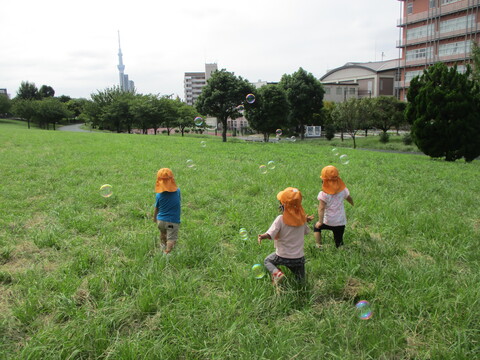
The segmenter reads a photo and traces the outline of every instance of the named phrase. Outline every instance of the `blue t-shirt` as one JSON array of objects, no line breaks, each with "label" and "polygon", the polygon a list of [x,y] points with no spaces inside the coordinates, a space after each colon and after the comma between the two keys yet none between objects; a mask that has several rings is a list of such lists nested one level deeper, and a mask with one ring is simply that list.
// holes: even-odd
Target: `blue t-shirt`
[{"label": "blue t-shirt", "polygon": [[156,201],[155,206],[158,210],[157,220],[161,220],[167,222],[176,223],[180,223],[181,198],[180,189],[179,187],[175,192],[169,192],[165,191],[161,193],[156,193]]}]

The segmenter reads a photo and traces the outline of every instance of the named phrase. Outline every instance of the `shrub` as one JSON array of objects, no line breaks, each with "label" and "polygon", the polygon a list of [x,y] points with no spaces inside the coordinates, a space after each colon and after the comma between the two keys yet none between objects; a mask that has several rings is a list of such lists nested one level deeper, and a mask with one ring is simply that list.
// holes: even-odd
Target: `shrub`
[{"label": "shrub", "polygon": [[403,137],[402,140],[405,146],[406,145],[412,145],[413,141],[412,137],[410,133],[406,133]]},{"label": "shrub", "polygon": [[162,130],[162,134],[167,134],[167,130]]},{"label": "shrub", "polygon": [[179,129],[175,129],[175,133],[179,133],[181,131]]},{"label": "shrub", "polygon": [[335,134],[335,129],[333,125],[326,125],[325,128],[325,136],[327,140],[330,140],[334,138]]},{"label": "shrub", "polygon": [[380,137],[380,142],[385,144],[389,142],[389,134],[385,132],[383,132],[379,135]]}]

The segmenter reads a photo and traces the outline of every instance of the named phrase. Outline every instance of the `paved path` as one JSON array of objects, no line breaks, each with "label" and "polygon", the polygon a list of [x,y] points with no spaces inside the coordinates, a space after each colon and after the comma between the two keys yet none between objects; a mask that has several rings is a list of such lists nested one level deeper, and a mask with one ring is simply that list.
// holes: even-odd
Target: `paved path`
[{"label": "paved path", "polygon": [[84,123],[80,123],[78,124],[65,125],[58,128],[58,130],[63,131],[84,132],[91,132],[91,130],[85,130],[80,128],[83,124]]}]

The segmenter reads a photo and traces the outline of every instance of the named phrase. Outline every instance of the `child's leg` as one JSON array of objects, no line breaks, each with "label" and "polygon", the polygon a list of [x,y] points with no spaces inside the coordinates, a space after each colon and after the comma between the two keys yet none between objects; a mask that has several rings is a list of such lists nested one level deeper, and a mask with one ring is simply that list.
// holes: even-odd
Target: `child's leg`
[{"label": "child's leg", "polygon": [[314,225],[314,236],[317,248],[321,248],[322,246],[322,239],[321,232],[320,228],[316,228]]},{"label": "child's leg", "polygon": [[272,253],[265,258],[264,263],[264,264],[268,271],[272,274],[277,271],[279,270],[277,266],[276,267],[277,263],[276,261],[277,257],[276,253]]},{"label": "child's leg", "polygon": [[334,227],[333,230],[334,238],[337,249],[338,248],[344,244],[343,241],[343,237],[345,229],[345,226],[336,226],[338,227]]},{"label": "child's leg", "polygon": [[304,264],[301,264],[297,265],[293,265],[287,266],[294,275],[297,281],[302,282],[306,281],[305,280],[305,266]]},{"label": "child's leg", "polygon": [[165,253],[169,254],[176,244],[176,242],[178,238],[178,234],[179,224],[171,223],[167,223],[166,228],[166,237],[165,235],[166,242],[166,246]]}]

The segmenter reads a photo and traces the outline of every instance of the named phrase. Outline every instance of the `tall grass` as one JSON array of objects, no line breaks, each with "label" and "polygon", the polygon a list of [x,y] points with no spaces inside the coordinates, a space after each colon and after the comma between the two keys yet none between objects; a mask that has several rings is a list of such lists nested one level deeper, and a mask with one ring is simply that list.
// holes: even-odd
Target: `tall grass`
[{"label": "tall grass", "polygon": [[[0,358],[13,359],[331,359],[472,359],[479,356],[480,288],[478,239],[480,226],[479,161],[471,163],[434,161],[424,156],[345,150],[351,161],[345,166],[322,142],[270,143],[223,142],[216,138],[197,136],[152,136],[93,133],[66,133],[23,128],[13,123],[0,125],[0,172],[2,176],[0,216]],[[274,250],[271,242],[257,244],[255,235],[265,231],[278,213],[276,193],[288,186],[298,187],[303,193],[305,210],[316,215],[320,168],[331,163],[337,166],[355,201],[355,208],[346,204],[348,222],[344,248],[336,250],[332,236],[327,234],[325,250],[316,250],[312,233],[306,237],[307,287],[299,288],[290,281],[278,295],[267,278],[254,280],[250,268]],[[156,170],[170,166],[182,191],[182,223],[178,245],[167,258],[157,249],[158,231],[152,221]],[[369,300],[374,314],[370,320],[360,320],[355,311],[356,301]],[[98,195],[101,184],[112,184],[114,195],[106,199]],[[257,168],[272,159],[277,167],[263,176]],[[249,241],[242,241],[237,233],[244,226],[250,233]],[[186,167],[187,158],[195,161],[196,170]],[[208,141],[206,148],[200,147],[200,140]]]}]

